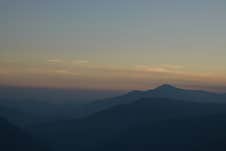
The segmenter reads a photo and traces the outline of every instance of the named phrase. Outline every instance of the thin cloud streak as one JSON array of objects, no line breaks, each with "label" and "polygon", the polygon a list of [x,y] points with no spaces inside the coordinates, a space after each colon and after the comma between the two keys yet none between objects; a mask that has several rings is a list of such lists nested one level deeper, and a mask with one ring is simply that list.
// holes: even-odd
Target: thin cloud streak
[{"label": "thin cloud streak", "polygon": [[[63,88],[67,87],[76,88],[108,89],[115,89],[113,90],[121,89],[125,90],[138,89],[147,89],[152,86],[156,86],[163,83],[171,83],[177,85],[198,85],[195,87],[207,87],[218,85],[223,87],[226,82],[226,77],[217,73],[213,73],[193,72],[183,71],[184,67],[165,65],[154,66],[138,65],[134,67],[118,67],[103,65],[93,64],[89,63],[85,65],[67,65],[59,66],[58,64],[54,64],[50,66],[44,66],[32,67],[26,68],[22,65],[16,68],[12,67],[7,67],[1,68],[0,77],[0,84],[5,84],[5,85],[13,83],[20,85],[27,85],[47,87],[58,87]],[[70,61],[67,62],[70,64]]]},{"label": "thin cloud streak", "polygon": [[49,63],[54,64],[62,63],[64,61],[60,59],[50,59],[46,61]]},{"label": "thin cloud streak", "polygon": [[72,63],[73,64],[79,65],[84,64],[88,64],[90,62],[87,60],[73,60]]}]

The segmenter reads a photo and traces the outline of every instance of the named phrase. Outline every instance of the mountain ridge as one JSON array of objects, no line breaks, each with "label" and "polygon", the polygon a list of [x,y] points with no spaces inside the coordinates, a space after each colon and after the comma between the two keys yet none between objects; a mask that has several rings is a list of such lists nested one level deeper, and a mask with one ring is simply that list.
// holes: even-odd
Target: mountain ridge
[{"label": "mountain ridge", "polygon": [[87,105],[83,110],[82,116],[85,116],[101,110],[103,110],[116,105],[123,104],[128,104],[133,102],[142,98],[161,98],[178,99],[186,101],[201,102],[206,103],[210,102],[217,103],[226,103],[226,95],[221,93],[217,93],[200,90],[196,90],[184,89],[178,88],[169,84],[164,84],[156,88],[144,91],[134,90],[122,95],[116,97],[99,100]]}]

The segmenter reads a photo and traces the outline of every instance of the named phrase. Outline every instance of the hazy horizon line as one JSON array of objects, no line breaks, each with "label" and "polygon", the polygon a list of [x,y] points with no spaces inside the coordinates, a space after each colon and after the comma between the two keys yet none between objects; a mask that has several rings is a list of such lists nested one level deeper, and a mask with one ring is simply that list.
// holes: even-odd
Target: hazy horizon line
[{"label": "hazy horizon line", "polygon": [[114,92],[128,92],[136,90],[143,91],[148,90],[152,90],[157,88],[163,85],[170,85],[176,88],[188,90],[204,91],[208,92],[217,93],[226,94],[226,86],[219,86],[221,85],[215,86],[206,86],[188,85],[180,85],[167,83],[163,83],[161,84],[155,85],[148,87],[150,88],[126,89],[121,89],[97,88],[90,88],[86,87],[81,88],[77,87],[62,87],[44,86],[37,86],[19,85],[8,85],[0,84],[0,88],[7,88],[24,89],[39,89],[56,90],[74,91],[93,91]]}]

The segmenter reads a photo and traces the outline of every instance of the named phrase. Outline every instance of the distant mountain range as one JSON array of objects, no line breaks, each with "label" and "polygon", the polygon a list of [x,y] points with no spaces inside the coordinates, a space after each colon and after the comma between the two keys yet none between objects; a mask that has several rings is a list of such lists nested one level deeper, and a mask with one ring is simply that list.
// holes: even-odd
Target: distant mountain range
[{"label": "distant mountain range", "polygon": [[[111,107],[122,104],[128,104],[143,98],[161,98],[178,99],[186,101],[203,102],[226,103],[226,94],[220,94],[202,91],[187,90],[183,89],[177,88],[173,86],[165,84],[155,89],[143,91],[132,91],[120,96],[108,98],[90,102],[91,103],[78,104],[76,98],[74,103],[67,103],[67,98],[64,104],[63,99],[64,94],[68,98],[70,98],[72,94],[72,91],[69,92],[57,90],[34,89],[30,90],[29,89],[9,88],[0,88],[1,92],[0,97],[0,116],[5,117],[12,122],[23,126],[24,125],[36,124],[44,122],[60,120],[61,119],[70,119],[84,117],[88,116],[92,114],[100,111],[105,110]],[[56,96],[61,96],[55,101],[59,103],[53,103],[55,97],[48,97],[54,95],[54,93],[59,94]],[[79,92],[76,92],[72,97],[79,96]],[[11,92],[13,95],[16,94],[14,99],[14,96],[9,97]],[[89,94],[94,95],[93,93],[88,92],[87,95],[90,98]],[[4,92],[7,97],[2,97]],[[44,101],[42,100],[49,100],[50,101]],[[28,98],[24,97],[28,95]],[[48,91],[50,93],[48,96]],[[22,95],[18,98],[16,97]],[[61,100],[61,103],[58,101]],[[95,99],[95,97],[92,98]]]},{"label": "distant mountain range", "polygon": [[18,87],[4,87],[0,86],[0,116],[7,118],[9,121],[22,126],[25,125],[35,124],[44,122],[53,121],[60,119],[69,119],[77,117],[83,112],[82,107],[84,105],[91,101],[98,99],[102,99],[108,97],[112,97],[123,93],[116,91],[111,91],[89,90],[63,89],[45,88],[32,88],[26,87],[28,88]]},{"label": "distant mountain range", "polygon": [[136,90],[120,96],[102,100],[96,101],[87,105],[83,112],[82,116],[106,109],[113,106],[121,104],[128,104],[143,98],[167,98],[177,100],[177,99],[187,101],[197,102],[210,103],[208,102],[217,103],[226,103],[226,94],[207,92],[208,91],[194,90],[189,90],[177,88],[168,84],[164,84],[154,89],[143,91],[138,91]]}]

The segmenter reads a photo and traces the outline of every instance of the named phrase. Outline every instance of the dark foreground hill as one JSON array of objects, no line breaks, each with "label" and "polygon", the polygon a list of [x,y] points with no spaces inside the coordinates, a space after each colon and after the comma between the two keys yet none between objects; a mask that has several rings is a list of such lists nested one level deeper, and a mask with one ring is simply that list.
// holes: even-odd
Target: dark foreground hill
[{"label": "dark foreground hill", "polygon": [[34,134],[48,141],[53,146],[56,151],[61,151],[65,150],[70,151],[116,151],[149,151],[151,150],[160,151],[170,150],[177,151],[191,151],[195,150],[200,151],[207,151],[205,150],[218,151],[225,150],[226,134],[226,104],[205,103],[159,98],[144,98],[130,104],[119,105],[103,111],[94,114],[88,117],[75,120],[57,122],[40,126],[32,129]]},{"label": "dark foreground hill", "polygon": [[164,121],[160,121],[155,123],[151,123],[131,128],[121,135],[119,135],[112,140],[109,141],[95,150],[102,151],[116,151],[148,151],[152,150],[157,151],[164,151],[168,150],[179,151],[226,151],[226,114],[223,115],[205,116],[201,117],[180,119],[175,119]]},{"label": "dark foreground hill", "polygon": [[49,151],[46,146],[42,145],[36,140],[27,133],[25,132],[21,129],[8,122],[8,121],[0,117],[0,150],[3,151]]}]

